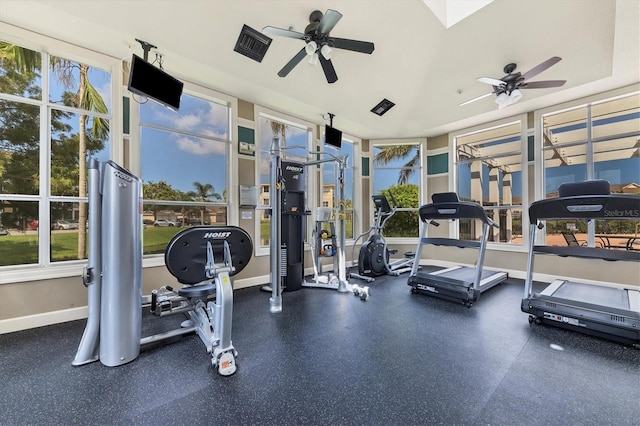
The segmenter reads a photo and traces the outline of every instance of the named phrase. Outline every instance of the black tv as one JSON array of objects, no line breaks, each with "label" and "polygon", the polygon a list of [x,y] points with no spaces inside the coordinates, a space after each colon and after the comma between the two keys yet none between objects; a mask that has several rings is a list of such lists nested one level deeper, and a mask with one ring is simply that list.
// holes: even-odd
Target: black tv
[{"label": "black tv", "polygon": [[342,148],[341,147],[342,137],[342,131],[332,127],[329,125],[325,125],[325,144],[332,146],[338,149]]},{"label": "black tv", "polygon": [[132,58],[128,86],[128,90],[136,94],[150,98],[163,105],[177,111],[179,110],[181,96],[183,88],[183,83],[152,64],[134,54]]}]

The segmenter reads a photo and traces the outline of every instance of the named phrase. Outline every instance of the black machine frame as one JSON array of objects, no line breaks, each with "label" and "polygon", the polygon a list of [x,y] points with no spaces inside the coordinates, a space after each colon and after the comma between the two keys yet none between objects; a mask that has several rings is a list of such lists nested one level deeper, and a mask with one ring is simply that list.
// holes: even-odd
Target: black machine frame
[{"label": "black machine frame", "polygon": [[[452,301],[460,302],[467,307],[471,307],[473,303],[477,301],[481,293],[506,280],[508,276],[507,272],[484,270],[484,260],[490,227],[499,227],[486,213],[480,204],[472,202],[463,202],[459,201],[456,193],[452,192],[432,194],[432,203],[421,206],[419,212],[421,223],[421,234],[416,251],[415,259],[408,283],[411,287],[411,293],[422,293]],[[421,257],[422,249],[425,244],[465,248],[475,248],[479,251],[475,268],[460,266],[453,267],[433,272],[425,272],[419,271],[419,261]],[[482,224],[482,233],[479,241],[463,240],[452,238],[427,237],[429,224],[439,226],[437,220],[446,220],[457,219],[470,219],[479,220]]]},{"label": "black machine frame", "polygon": [[539,293],[533,292],[533,280],[534,258],[536,254],[542,254],[603,260],[640,262],[640,251],[581,246],[558,246],[536,245],[536,233],[545,227],[542,221],[550,219],[580,219],[589,220],[602,218],[631,219],[640,219],[640,196],[625,194],[610,194],[608,181],[589,181],[576,183],[564,184],[559,187],[559,197],[533,202],[529,208],[530,228],[530,243],[524,294],[520,310],[529,314],[529,323],[551,325],[630,345],[640,349],[640,288],[634,288],[614,283],[601,284],[576,282],[568,279],[557,279]]}]

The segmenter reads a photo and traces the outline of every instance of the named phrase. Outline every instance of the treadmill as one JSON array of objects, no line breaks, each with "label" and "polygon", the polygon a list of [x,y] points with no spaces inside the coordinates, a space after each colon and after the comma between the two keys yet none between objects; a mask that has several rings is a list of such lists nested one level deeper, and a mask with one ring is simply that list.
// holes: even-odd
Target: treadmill
[{"label": "treadmill", "polygon": [[[468,307],[478,300],[481,293],[508,279],[508,274],[504,272],[487,270],[483,269],[484,258],[490,227],[499,227],[496,223],[488,217],[482,206],[476,203],[468,202],[460,202],[455,192],[432,194],[432,203],[421,206],[419,210],[420,219],[423,223],[422,228],[422,233],[417,246],[415,258],[408,284],[411,288],[411,293],[422,293],[448,300],[459,302]],[[424,272],[419,270],[419,261],[421,257],[422,248],[426,243],[438,246],[450,246],[464,248],[474,248],[478,250],[476,267],[457,266],[433,272]],[[431,238],[427,236],[429,224],[439,226],[438,219],[474,219],[482,222],[482,233],[479,241],[463,240],[451,238]]]},{"label": "treadmill", "polygon": [[560,197],[542,200],[532,203],[529,209],[530,228],[530,244],[524,294],[521,306],[522,311],[529,314],[529,323],[546,324],[577,331],[640,348],[640,288],[628,288],[620,284],[610,283],[606,286],[593,283],[580,283],[565,279],[557,279],[539,293],[534,293],[532,289],[534,258],[535,254],[543,254],[615,261],[640,261],[640,251],[611,249],[581,246],[559,246],[535,245],[536,232],[544,227],[542,221],[548,219],[596,219],[600,218],[631,219],[639,219],[640,196],[625,194],[610,194],[610,187],[607,181],[598,180],[583,182],[562,184],[558,189]]}]

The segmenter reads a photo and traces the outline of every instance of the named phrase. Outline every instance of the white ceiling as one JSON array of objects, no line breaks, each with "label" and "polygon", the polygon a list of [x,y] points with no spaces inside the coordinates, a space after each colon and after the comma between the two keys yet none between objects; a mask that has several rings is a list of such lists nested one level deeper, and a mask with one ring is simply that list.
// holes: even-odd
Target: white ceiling
[{"label": "white ceiling", "polygon": [[[334,126],[353,136],[373,139],[430,136],[536,109],[634,83],[640,83],[640,0],[574,0],[568,1],[496,0],[447,29],[422,0],[314,0],[252,0],[176,0],[172,1],[118,0],[68,1],[61,0],[31,1],[0,0],[0,20],[119,58],[129,58],[132,53],[143,54],[135,37],[156,45],[164,60],[164,69],[177,77],[319,124],[325,124],[322,114],[335,113]],[[373,42],[376,50],[370,55],[336,49],[332,58],[339,80],[333,84],[328,84],[319,65],[314,67],[303,60],[285,79],[276,74],[304,45],[300,40],[275,37],[263,61],[258,63],[233,51],[243,23],[259,31],[267,25],[304,32],[311,11],[335,9],[344,15],[331,32],[332,36]],[[459,103],[491,91],[492,87],[475,81],[480,76],[502,78],[505,64],[515,62],[522,73],[553,56],[559,56],[563,60],[530,81],[567,79],[563,88],[526,90],[517,104],[498,111],[493,96],[462,107]],[[397,105],[381,118],[369,111],[385,97]]]}]

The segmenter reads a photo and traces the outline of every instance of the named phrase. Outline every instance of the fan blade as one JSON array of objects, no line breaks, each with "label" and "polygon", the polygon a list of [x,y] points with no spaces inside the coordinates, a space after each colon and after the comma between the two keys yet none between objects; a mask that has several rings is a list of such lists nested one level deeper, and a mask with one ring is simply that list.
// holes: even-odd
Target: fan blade
[{"label": "fan blade", "polygon": [[518,88],[523,89],[531,89],[544,88],[559,87],[565,84],[567,80],[549,80],[547,81],[525,82]]},{"label": "fan blade", "polygon": [[480,96],[464,102],[460,104],[459,105],[459,106],[463,106],[479,100],[485,98],[494,94],[494,92],[491,92]]},{"label": "fan blade", "polygon": [[290,71],[300,62],[307,56],[305,49],[306,48],[302,48],[302,50],[295,55],[278,73],[278,76],[283,77],[287,76]]},{"label": "fan blade", "polygon": [[373,43],[355,40],[340,38],[329,38],[328,40],[331,47],[363,53],[370,54],[373,52],[375,47]]},{"label": "fan blade", "polygon": [[561,60],[561,57],[552,57],[533,68],[525,73],[521,75],[521,78],[525,80],[529,79],[535,76],[544,71]]},{"label": "fan blade", "polygon": [[476,81],[494,86],[500,87],[506,84],[504,81],[497,79],[486,77],[481,77],[476,79],[478,80]]},{"label": "fan blade", "polygon": [[330,60],[326,59],[320,52],[319,57],[322,67],[328,83],[333,83],[338,80],[338,78],[335,70]]},{"label": "fan blade", "polygon": [[330,32],[342,17],[342,14],[334,10],[328,9],[322,18],[319,24],[317,31],[320,34],[329,34]]},{"label": "fan blade", "polygon": [[263,28],[262,32],[265,34],[275,36],[279,36],[297,39],[305,39],[305,34],[290,30],[269,26]]}]

